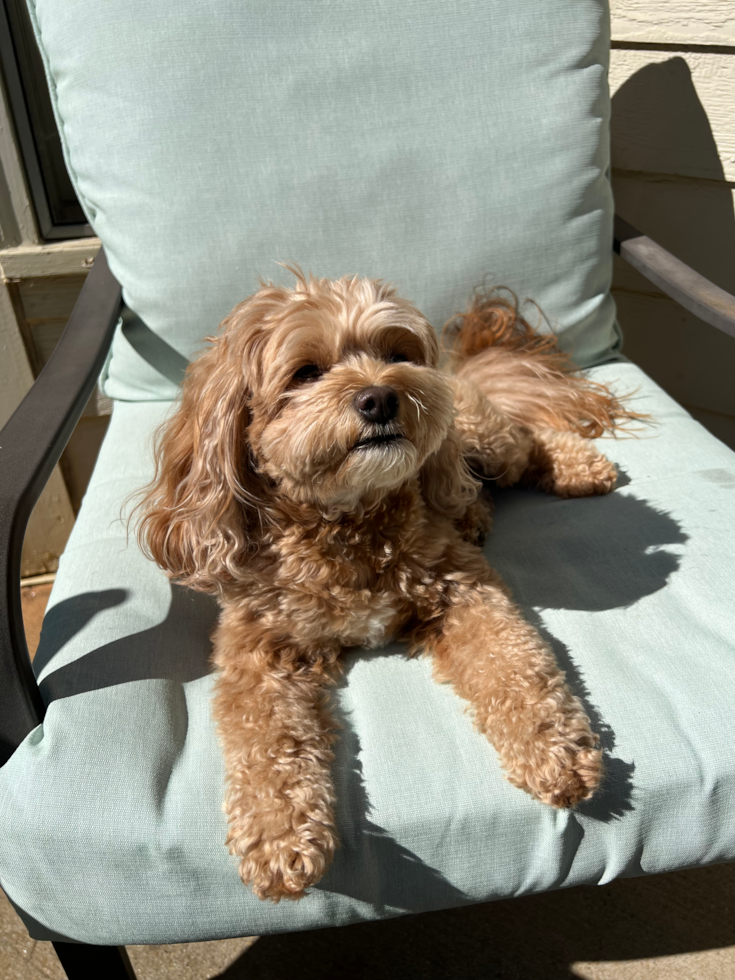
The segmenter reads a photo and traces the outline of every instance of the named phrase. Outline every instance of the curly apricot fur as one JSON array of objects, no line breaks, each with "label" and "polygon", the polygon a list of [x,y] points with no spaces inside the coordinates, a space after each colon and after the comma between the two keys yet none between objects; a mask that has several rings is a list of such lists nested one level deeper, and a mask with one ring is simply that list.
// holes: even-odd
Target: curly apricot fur
[{"label": "curly apricot fur", "polygon": [[[294,289],[266,284],[231,313],[185,378],[180,407],[159,434],[156,475],[141,501],[140,542],[173,579],[218,595],[222,613],[214,638],[214,662],[219,670],[213,710],[226,765],[227,846],[239,861],[241,877],[261,899],[298,899],[323,876],[337,845],[330,769],[335,732],[328,705],[328,688],[341,668],[341,650],[356,645],[378,646],[395,637],[432,656],[437,679],[448,682],[470,705],[475,725],[492,741],[509,781],[551,806],[570,807],[594,793],[603,771],[599,744],[580,701],[571,693],[549,647],[523,617],[477,547],[491,525],[477,473],[505,486],[523,481],[565,496],[607,492],[614,487],[615,470],[587,439],[633,417],[615,397],[576,374],[549,337],[539,338],[506,299],[479,299],[459,322],[453,373],[440,370],[437,336],[420,312],[383,283],[350,276],[337,281],[308,278],[295,269]],[[355,400],[368,389],[394,393],[373,416]]]}]

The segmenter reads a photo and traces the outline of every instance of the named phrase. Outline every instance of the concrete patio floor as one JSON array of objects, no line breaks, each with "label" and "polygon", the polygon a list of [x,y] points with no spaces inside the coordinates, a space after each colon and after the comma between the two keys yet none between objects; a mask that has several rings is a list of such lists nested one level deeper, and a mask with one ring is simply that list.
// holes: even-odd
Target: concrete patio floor
[{"label": "concrete patio floor", "polygon": [[[726,865],[646,878],[622,880],[607,886],[582,888],[344,928],[278,936],[170,946],[127,947],[139,980],[198,980],[220,977],[230,980],[343,980],[522,980],[735,980],[735,865]],[[0,893],[0,980],[63,980],[64,974],[50,944],[32,941],[5,896]],[[24,590],[24,608],[29,645],[34,651],[49,586]]]}]

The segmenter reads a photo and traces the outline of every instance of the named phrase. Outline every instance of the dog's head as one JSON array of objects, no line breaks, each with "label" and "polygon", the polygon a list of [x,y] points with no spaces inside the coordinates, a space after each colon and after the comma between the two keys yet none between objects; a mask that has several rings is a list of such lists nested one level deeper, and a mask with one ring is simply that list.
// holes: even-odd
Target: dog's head
[{"label": "dog's head", "polygon": [[336,280],[305,278],[298,272],[294,289],[266,285],[234,310],[186,375],[180,408],[163,430],[157,450],[157,473],[144,502],[143,535],[154,558],[175,577],[204,589],[233,576],[238,564],[245,561],[257,530],[290,502],[315,507],[327,520],[359,511],[416,476],[427,464],[432,470],[433,495],[462,496],[471,480],[462,465],[453,431],[453,395],[449,378],[438,370],[439,350],[435,332],[418,310],[383,283],[351,276]]},{"label": "dog's head", "polygon": [[365,499],[397,487],[416,474],[428,456],[440,447],[452,422],[453,398],[447,379],[437,371],[438,347],[435,332],[419,312],[382,283],[348,277],[337,281],[301,279],[294,290],[266,287],[236,310],[225,330],[238,354],[246,351],[247,366],[239,383],[248,389],[248,439],[255,468],[270,478],[280,493],[297,501],[312,503],[328,512],[352,511]]}]

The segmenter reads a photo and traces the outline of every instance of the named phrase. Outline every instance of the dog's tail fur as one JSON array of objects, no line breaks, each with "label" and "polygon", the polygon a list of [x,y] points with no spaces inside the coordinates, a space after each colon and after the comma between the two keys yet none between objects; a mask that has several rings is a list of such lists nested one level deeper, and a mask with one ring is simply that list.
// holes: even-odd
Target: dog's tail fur
[{"label": "dog's tail fur", "polygon": [[467,312],[447,322],[443,335],[450,348],[451,368],[457,376],[473,382],[497,408],[514,421],[532,428],[550,428],[562,431],[573,431],[588,439],[626,429],[633,420],[640,420],[646,417],[631,410],[605,386],[590,380],[580,373],[567,355],[558,348],[553,333],[539,334],[520,313],[516,296],[510,290],[494,289],[486,293],[477,293]]}]

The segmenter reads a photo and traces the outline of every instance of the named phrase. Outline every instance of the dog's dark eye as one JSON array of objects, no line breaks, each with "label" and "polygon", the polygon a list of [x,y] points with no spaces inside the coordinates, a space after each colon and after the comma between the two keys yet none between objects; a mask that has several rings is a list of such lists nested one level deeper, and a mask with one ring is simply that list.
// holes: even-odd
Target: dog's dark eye
[{"label": "dog's dark eye", "polygon": [[318,365],[312,364],[307,364],[298,369],[293,376],[293,382],[297,383],[316,380],[322,375],[323,371]]},{"label": "dog's dark eye", "polygon": [[389,355],[387,359],[389,363],[395,363],[408,362],[409,358],[405,355],[401,353],[396,352]]}]

